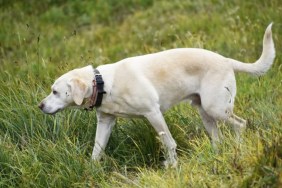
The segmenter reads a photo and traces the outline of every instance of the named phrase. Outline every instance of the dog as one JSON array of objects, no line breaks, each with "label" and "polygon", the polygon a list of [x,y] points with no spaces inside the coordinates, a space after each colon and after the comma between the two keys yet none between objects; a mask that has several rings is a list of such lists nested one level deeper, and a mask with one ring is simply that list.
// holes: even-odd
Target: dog
[{"label": "dog", "polygon": [[180,48],[134,57],[127,58],[115,63],[99,66],[95,69],[90,65],[82,68],[71,70],[57,79],[51,87],[52,92],[44,99],[40,102],[39,107],[45,114],[54,114],[64,109],[69,106],[76,106],[80,108],[90,107],[91,108],[96,107],[97,126],[94,149],[92,155],[92,160],[99,160],[108,142],[116,117],[146,117],[159,136],[165,150],[166,166],[177,167],[177,158],[176,149],[177,145],[170,132],[163,116],[164,112],[174,105],[186,100],[190,101],[192,105],[198,109],[204,125],[211,139],[213,145],[220,141],[220,132],[217,127],[217,121],[223,121],[231,123],[238,137],[246,126],[246,121],[235,115],[233,111],[236,92],[236,87],[235,72],[243,72],[254,75],[263,75],[272,66],[275,56],[275,49],[271,31],[272,23],[266,28],[263,40],[263,49],[260,58],[254,63],[245,63],[229,58],[220,55],[208,50],[196,48]]}]

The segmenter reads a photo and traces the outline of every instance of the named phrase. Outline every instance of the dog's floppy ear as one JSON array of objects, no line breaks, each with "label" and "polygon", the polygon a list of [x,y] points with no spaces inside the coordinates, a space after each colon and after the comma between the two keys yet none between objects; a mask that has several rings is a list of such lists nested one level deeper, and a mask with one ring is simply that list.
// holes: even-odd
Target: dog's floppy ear
[{"label": "dog's floppy ear", "polygon": [[87,88],[88,90],[86,83],[78,78],[72,78],[68,83],[69,87],[70,86],[73,99],[76,105],[81,105],[85,96],[87,92]]}]

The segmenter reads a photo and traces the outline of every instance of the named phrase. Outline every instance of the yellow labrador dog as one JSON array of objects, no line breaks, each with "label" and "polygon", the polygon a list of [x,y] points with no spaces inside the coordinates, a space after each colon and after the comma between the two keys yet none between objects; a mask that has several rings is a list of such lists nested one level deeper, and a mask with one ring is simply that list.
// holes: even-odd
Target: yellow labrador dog
[{"label": "yellow labrador dog", "polygon": [[263,75],[271,66],[275,57],[275,51],[270,23],[265,32],[263,42],[263,50],[260,58],[254,63],[248,64],[229,58],[224,57],[216,53],[204,49],[188,48],[173,49],[151,54],[123,59],[117,63],[99,66],[95,69],[91,66],[84,67],[70,71],[58,78],[52,86],[52,93],[39,103],[39,107],[44,113],[53,114],[69,106],[78,106],[82,108],[96,106],[97,118],[97,126],[95,143],[92,155],[92,159],[99,160],[102,152],[106,146],[117,116],[126,117],[146,117],[158,134],[166,151],[166,165],[177,166],[176,143],[171,134],[163,117],[163,113],[174,105],[182,101],[187,100],[191,101],[191,104],[198,108],[204,125],[211,138],[213,145],[220,140],[220,133],[217,127],[217,121],[221,120],[226,121],[232,124],[237,135],[246,127],[246,121],[233,113],[234,101],[236,93],[236,84],[234,72],[243,72],[255,75]]}]

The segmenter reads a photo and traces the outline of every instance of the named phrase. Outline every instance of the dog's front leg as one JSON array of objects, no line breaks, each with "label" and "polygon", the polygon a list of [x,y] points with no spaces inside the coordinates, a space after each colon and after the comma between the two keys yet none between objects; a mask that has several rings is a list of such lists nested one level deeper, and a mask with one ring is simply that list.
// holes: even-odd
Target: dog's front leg
[{"label": "dog's front leg", "polygon": [[95,139],[95,143],[92,155],[92,159],[95,160],[100,160],[101,156],[101,152],[103,152],[104,151],[109,139],[112,129],[115,124],[115,116],[108,114],[106,114],[97,110],[96,115],[97,113],[97,126]]},{"label": "dog's front leg", "polygon": [[166,155],[166,159],[165,163],[164,163],[166,167],[170,166],[175,167],[177,166],[177,158],[176,149],[177,145],[171,134],[169,130],[162,114],[160,110],[158,109],[156,109],[156,110],[145,115],[145,116],[152,125],[158,134],[164,147]]}]

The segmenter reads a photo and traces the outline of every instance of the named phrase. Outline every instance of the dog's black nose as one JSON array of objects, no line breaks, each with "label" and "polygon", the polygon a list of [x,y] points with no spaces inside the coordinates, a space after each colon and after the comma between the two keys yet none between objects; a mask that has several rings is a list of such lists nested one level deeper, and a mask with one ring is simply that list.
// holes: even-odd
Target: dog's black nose
[{"label": "dog's black nose", "polygon": [[42,111],[44,107],[44,103],[41,102],[38,106]]}]

